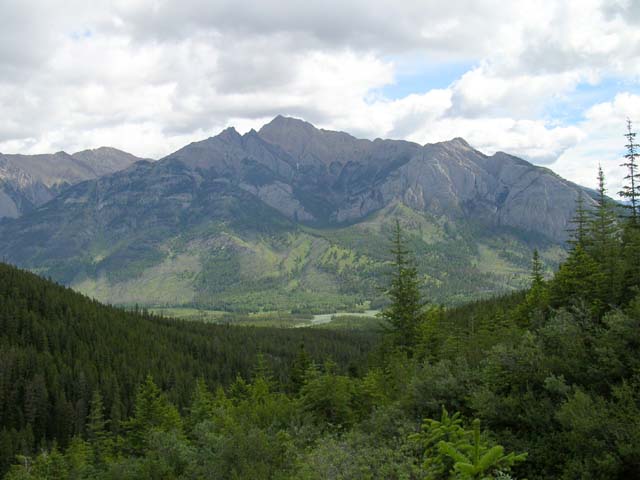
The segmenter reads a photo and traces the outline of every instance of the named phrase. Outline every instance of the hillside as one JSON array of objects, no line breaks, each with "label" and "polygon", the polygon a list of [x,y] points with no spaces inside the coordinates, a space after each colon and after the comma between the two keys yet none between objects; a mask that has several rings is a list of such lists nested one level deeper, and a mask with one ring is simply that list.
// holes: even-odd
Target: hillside
[{"label": "hillside", "polygon": [[388,259],[386,246],[390,226],[397,217],[410,237],[422,274],[434,301],[454,303],[523,287],[532,248],[538,248],[549,267],[556,266],[563,254],[562,243],[580,188],[547,170],[503,153],[485,156],[460,139],[424,146],[402,141],[357,139],[345,133],[320,130],[301,120],[278,117],[260,130],[241,135],[231,128],[217,136],[187,146],[157,162],[139,162],[122,171],[74,186],[27,216],[0,224],[0,255],[18,265],[45,274],[104,302],[156,306],[194,305],[218,309],[324,311],[355,308],[367,301],[376,306],[381,300],[379,286]]},{"label": "hillside", "polygon": [[259,353],[278,381],[286,384],[291,374],[291,367],[303,344],[310,358],[320,362],[329,357],[336,361],[340,370],[364,368],[376,336],[369,333],[341,332],[220,326],[165,319],[142,312],[129,312],[102,305],[71,290],[5,264],[0,264],[0,476],[19,452],[36,450],[54,438],[60,446],[66,446],[73,435],[83,434],[93,391],[103,392],[105,406],[115,432],[119,429],[118,422],[133,413],[136,388],[149,373],[177,406],[184,407],[190,402],[193,384],[201,377],[211,386],[229,385],[239,375],[250,379]]}]

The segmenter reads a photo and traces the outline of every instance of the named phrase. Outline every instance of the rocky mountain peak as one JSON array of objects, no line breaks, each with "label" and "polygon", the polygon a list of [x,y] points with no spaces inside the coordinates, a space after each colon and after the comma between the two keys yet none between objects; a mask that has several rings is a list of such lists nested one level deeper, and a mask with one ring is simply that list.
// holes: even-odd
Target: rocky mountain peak
[{"label": "rocky mountain peak", "polygon": [[461,148],[468,149],[472,149],[471,145],[464,139],[461,137],[456,137],[449,141],[450,144]]},{"label": "rocky mountain peak", "polygon": [[229,141],[233,142],[238,141],[242,137],[233,126],[230,126],[225,129],[219,134],[215,137],[212,138],[217,138],[225,141]]}]

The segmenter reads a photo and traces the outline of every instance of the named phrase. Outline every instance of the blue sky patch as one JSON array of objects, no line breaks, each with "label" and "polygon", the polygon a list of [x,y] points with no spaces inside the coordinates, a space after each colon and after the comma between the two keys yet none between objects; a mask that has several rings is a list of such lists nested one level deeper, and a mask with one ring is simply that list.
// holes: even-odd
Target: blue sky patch
[{"label": "blue sky patch", "polygon": [[385,97],[392,100],[403,98],[411,94],[422,94],[434,89],[440,89],[445,88],[458,79],[465,73],[473,68],[475,64],[471,62],[449,62],[431,63],[421,62],[417,63],[402,61],[404,62],[397,62],[397,68],[395,82],[380,89],[379,93]]},{"label": "blue sky patch", "polygon": [[637,83],[624,80],[618,77],[608,76],[594,84],[584,82],[578,85],[576,89],[565,96],[551,101],[545,110],[545,116],[552,118],[559,123],[568,124],[574,124],[584,120],[584,112],[592,106],[601,103],[612,101],[617,94],[623,92],[628,92],[634,94],[640,94],[640,89]]}]

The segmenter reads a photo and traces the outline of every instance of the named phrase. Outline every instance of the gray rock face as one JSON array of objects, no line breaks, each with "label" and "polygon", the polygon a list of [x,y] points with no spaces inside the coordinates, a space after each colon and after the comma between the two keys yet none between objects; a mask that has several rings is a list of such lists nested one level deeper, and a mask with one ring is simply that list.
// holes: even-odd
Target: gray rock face
[{"label": "gray rock face", "polygon": [[83,164],[89,171],[90,176],[85,179],[95,178],[122,170],[128,167],[134,163],[143,159],[126,152],[110,147],[101,147],[96,149],[86,150],[74,153],[72,157]]},{"label": "gray rock face", "polygon": [[187,146],[166,158],[226,179],[253,194],[292,220],[322,225],[357,221],[399,199],[413,209],[441,216],[476,221],[484,224],[507,226],[536,232],[556,241],[563,240],[580,188],[549,171],[504,153],[487,156],[474,149],[462,139],[422,146],[405,141],[357,139],[345,133],[320,130],[303,121],[284,117],[277,117],[258,132],[250,132],[243,136],[230,129],[213,138]]},{"label": "gray rock face", "polygon": [[0,154],[0,218],[5,217],[16,218],[49,201],[61,191],[82,181],[92,179],[121,170],[142,159],[113,148],[102,147],[94,150],[86,150],[70,155],[64,152],[38,155],[16,155]]},{"label": "gray rock face", "polygon": [[0,155],[0,218],[5,217],[16,218],[23,213],[31,211],[37,206],[42,204],[52,199],[54,195],[50,187],[49,187],[26,171],[16,167],[9,157]]}]

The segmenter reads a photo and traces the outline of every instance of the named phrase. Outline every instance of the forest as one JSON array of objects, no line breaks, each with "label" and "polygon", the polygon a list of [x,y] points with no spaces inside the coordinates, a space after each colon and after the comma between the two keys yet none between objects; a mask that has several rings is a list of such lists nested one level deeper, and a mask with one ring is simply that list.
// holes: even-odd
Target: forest
[{"label": "forest", "polygon": [[601,169],[596,207],[588,208],[580,199],[570,233],[568,255],[552,278],[545,277],[539,257],[534,253],[528,290],[447,309],[429,302],[422,289],[414,258],[398,221],[392,241],[387,304],[380,315],[380,330],[270,329],[213,325],[162,318],[143,311],[128,312],[103,305],[46,280],[7,265],[0,266],[0,470],[6,479],[449,479],[640,479],[640,176],[637,170],[634,136],[630,129],[623,209],[609,199]]}]

